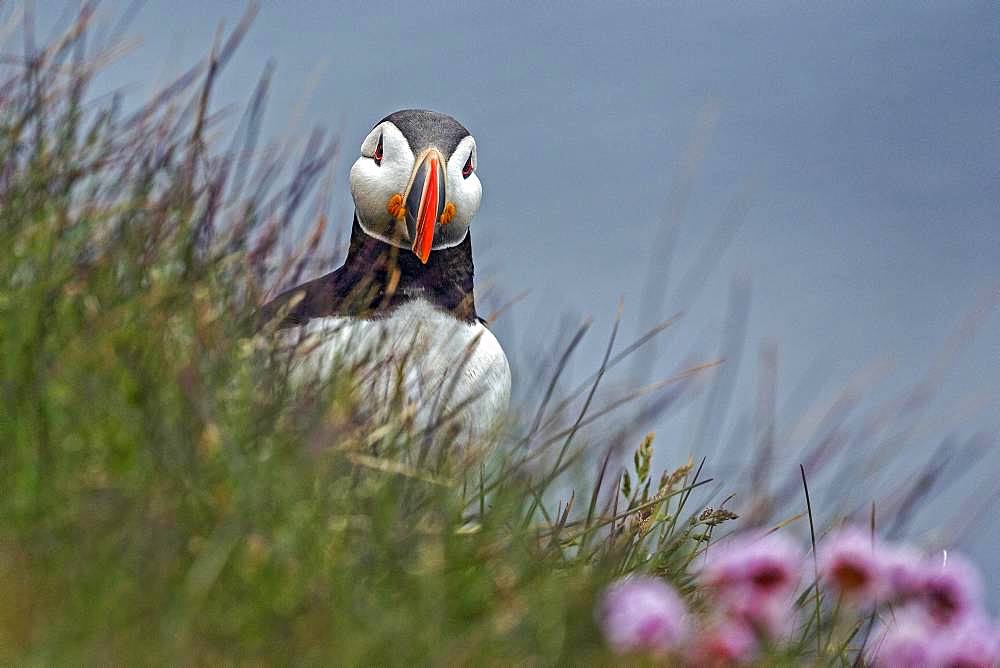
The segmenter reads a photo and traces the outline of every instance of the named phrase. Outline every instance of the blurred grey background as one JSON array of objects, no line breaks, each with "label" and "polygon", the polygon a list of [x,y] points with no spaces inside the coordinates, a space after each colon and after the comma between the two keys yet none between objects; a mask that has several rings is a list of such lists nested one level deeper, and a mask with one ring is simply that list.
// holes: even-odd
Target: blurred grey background
[{"label": "blurred grey background", "polygon": [[[651,355],[623,365],[608,378],[609,399],[638,384],[667,376],[686,360],[726,356],[725,392],[705,392],[669,420],[635,429],[659,429],[659,464],[674,467],[688,456],[694,434],[731,447],[708,467],[727,488],[736,488],[740,459],[754,445],[760,349],[776,344],[778,438],[772,468],[779,477],[797,476],[800,444],[783,441],[801,415],[823,410],[858,373],[886,361],[893,373],[876,385],[858,381],[864,403],[876,406],[926,375],[939,396],[919,409],[916,428],[890,427],[869,442],[860,433],[839,456],[858,456],[858,476],[816,478],[819,520],[829,521],[839,506],[882,502],[886,481],[923,485],[918,476],[950,433],[960,445],[981,431],[982,457],[935,482],[932,501],[916,512],[914,534],[933,545],[957,541],[990,571],[1000,544],[1000,520],[994,516],[1000,460],[991,440],[1000,426],[1000,316],[986,308],[1000,281],[1000,9],[996,2],[756,3],[551,2],[538,4],[491,2],[264,2],[250,34],[219,82],[217,103],[244,104],[269,60],[277,66],[263,132],[264,139],[303,138],[315,124],[342,136],[329,245],[347,239],[351,210],[345,175],[374,121],[399,108],[426,107],[453,114],[476,134],[485,196],[472,232],[484,312],[527,290],[495,325],[523,390],[586,316],[595,324],[569,368],[567,388],[597,368],[620,298],[625,306],[619,349],[650,325],[683,308],[683,322],[661,337]],[[172,0],[142,4],[128,32],[143,41],[134,53],[110,67],[101,88],[125,87],[126,101],[136,103],[207,53],[221,21],[231,29],[246,7],[240,2]],[[62,2],[37,2],[39,33],[66,19]],[[97,20],[113,26],[130,5],[105,2]],[[727,403],[731,405],[698,430],[705,402]],[[877,442],[903,456],[860,463]],[[952,335],[971,312],[976,336]],[[705,445],[694,455],[722,452],[722,446]],[[974,529],[947,533],[966,519]],[[745,332],[738,324],[747,305]]]}]

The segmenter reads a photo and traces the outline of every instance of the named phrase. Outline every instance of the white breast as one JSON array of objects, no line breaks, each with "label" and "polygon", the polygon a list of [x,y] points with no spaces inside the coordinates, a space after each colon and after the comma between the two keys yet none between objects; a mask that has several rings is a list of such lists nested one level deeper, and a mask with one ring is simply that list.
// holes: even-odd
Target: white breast
[{"label": "white breast", "polygon": [[458,424],[467,438],[481,437],[498,427],[509,405],[511,376],[507,358],[494,335],[479,322],[469,323],[460,321],[421,298],[396,307],[386,318],[369,320],[340,317],[319,318],[311,320],[294,334],[315,342],[299,346],[305,352],[302,371],[328,373],[338,362],[346,367],[358,367],[357,376],[361,384],[361,401],[376,417],[402,400],[414,414],[418,429],[448,423]]}]

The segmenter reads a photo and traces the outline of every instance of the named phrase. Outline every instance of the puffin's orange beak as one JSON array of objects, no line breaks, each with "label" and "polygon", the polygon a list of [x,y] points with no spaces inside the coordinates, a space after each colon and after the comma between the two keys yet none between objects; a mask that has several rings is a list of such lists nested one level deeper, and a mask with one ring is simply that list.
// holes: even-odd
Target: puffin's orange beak
[{"label": "puffin's orange beak", "polygon": [[410,237],[413,241],[412,249],[422,263],[427,264],[432,248],[436,225],[445,207],[445,181],[444,162],[439,152],[432,150],[425,155],[416,168],[412,182],[406,196],[406,223]]}]

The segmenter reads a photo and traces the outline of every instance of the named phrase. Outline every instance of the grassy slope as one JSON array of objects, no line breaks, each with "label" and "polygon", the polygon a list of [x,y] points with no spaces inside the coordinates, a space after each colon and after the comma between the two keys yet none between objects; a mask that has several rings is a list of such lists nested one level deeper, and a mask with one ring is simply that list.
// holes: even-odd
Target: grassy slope
[{"label": "grassy slope", "polygon": [[[0,336],[4,409],[0,422],[0,600],[0,660],[9,661],[287,659],[362,661],[583,657],[601,651],[590,616],[594,589],[618,565],[613,559],[569,560],[534,528],[539,512],[527,513],[528,486],[510,460],[498,455],[483,467],[451,462],[421,473],[411,466],[409,429],[405,422],[376,433],[354,419],[350,372],[298,388],[287,381],[286,360],[274,352],[266,336],[254,336],[253,309],[276,230],[294,220],[301,199],[318,180],[330,152],[323,148],[306,155],[282,185],[268,185],[281,163],[244,157],[255,142],[259,98],[242,119],[232,150],[216,154],[204,141],[213,124],[207,106],[216,67],[201,68],[133,117],[85,100],[94,61],[82,55],[85,15],[76,31],[7,74],[0,113],[0,242]],[[236,40],[217,51],[223,61]]]}]

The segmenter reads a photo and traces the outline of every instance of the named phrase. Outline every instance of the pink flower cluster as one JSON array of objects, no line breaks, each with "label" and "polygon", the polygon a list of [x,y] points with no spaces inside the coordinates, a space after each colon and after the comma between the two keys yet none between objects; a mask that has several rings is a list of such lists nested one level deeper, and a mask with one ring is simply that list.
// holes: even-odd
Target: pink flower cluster
[{"label": "pink flower cluster", "polygon": [[867,610],[884,603],[892,604],[878,614],[880,620],[867,649],[868,660],[876,666],[980,666],[987,668],[1000,665],[1000,627],[990,619],[982,605],[982,581],[978,570],[962,556],[945,552],[932,556],[924,555],[910,546],[886,543],[857,528],[847,527],[829,536],[819,554],[820,574],[828,590],[835,592],[846,605]]},{"label": "pink flower cluster", "polygon": [[799,545],[783,534],[750,532],[725,540],[709,549],[706,564],[698,574],[698,580],[707,594],[709,609],[706,631],[689,650],[691,663],[697,665],[728,665],[749,662],[758,654],[762,643],[781,644],[793,634],[798,625],[795,594],[802,575],[804,555]]},{"label": "pink flower cluster", "polygon": [[598,620],[601,624],[608,644],[618,653],[640,652],[659,654],[668,652],[683,641],[687,634],[687,613],[685,605],[675,590],[662,579],[646,576],[632,576],[618,581],[607,589],[598,612]]},{"label": "pink flower cluster", "polygon": [[801,574],[803,554],[795,543],[780,534],[748,534],[725,541],[710,551],[712,558],[699,575],[699,580],[708,593],[710,612],[701,619],[693,633],[694,616],[688,613],[679,595],[661,579],[644,576],[631,576],[612,585],[605,593],[598,611],[598,618],[608,644],[618,653],[669,654],[692,665],[729,665],[748,661],[755,656],[762,641],[781,642],[795,630],[794,597]]},{"label": "pink flower cluster", "polygon": [[[814,571],[799,545],[783,534],[751,532],[728,538],[710,547],[705,564],[696,575],[704,600],[704,612],[696,617],[688,612],[679,594],[661,579],[635,575],[614,583],[605,593],[597,616],[609,645],[617,652],[667,655],[692,665],[737,665],[752,662],[767,647],[778,646],[793,639],[801,625],[795,602],[800,582]],[[879,620],[866,647],[866,659],[876,666],[1000,666],[1000,629],[982,608],[982,583],[978,572],[967,560],[952,554],[929,557],[908,546],[885,543],[858,529],[848,527],[836,531],[821,542],[817,556],[820,580],[830,607],[866,616],[875,609]]]}]

